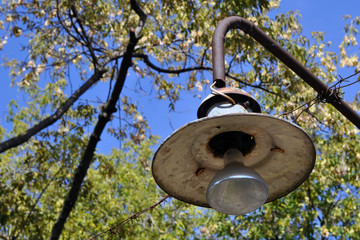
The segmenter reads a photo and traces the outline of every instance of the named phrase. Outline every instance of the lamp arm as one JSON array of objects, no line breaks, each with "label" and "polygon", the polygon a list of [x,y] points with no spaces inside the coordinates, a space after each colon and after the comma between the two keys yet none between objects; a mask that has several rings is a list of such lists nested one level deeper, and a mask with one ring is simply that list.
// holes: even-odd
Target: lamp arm
[{"label": "lamp arm", "polygon": [[319,96],[328,103],[330,103],[358,128],[360,129],[360,115],[350,107],[350,105],[343,101],[336,91],[330,88],[320,80],[302,64],[271,38],[253,23],[243,18],[235,16],[231,16],[221,21],[216,28],[213,35],[212,44],[213,68],[213,80],[217,88],[225,87],[225,70],[224,47],[224,41],[226,33],[231,29],[241,29],[243,32],[248,34],[254,39],[268,50],[292,70],[301,78],[311,86],[315,91],[319,93]]}]

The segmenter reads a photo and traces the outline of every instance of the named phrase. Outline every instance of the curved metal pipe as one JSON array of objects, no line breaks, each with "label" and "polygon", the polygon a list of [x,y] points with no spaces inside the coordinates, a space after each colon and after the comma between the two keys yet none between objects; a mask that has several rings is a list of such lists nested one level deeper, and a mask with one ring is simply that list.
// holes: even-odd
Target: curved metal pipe
[{"label": "curved metal pipe", "polygon": [[253,23],[243,18],[235,16],[231,16],[221,21],[216,28],[213,35],[212,44],[213,68],[213,80],[217,88],[225,87],[225,71],[224,48],[224,39],[227,32],[231,29],[239,29],[248,34],[273,54],[313,88],[314,90],[318,92],[322,99],[331,104],[356,126],[360,129],[360,115],[355,111],[345,102],[341,98],[338,94],[338,92],[330,88],[320,80],[302,64],[284,49],[275,41],[267,35]]}]

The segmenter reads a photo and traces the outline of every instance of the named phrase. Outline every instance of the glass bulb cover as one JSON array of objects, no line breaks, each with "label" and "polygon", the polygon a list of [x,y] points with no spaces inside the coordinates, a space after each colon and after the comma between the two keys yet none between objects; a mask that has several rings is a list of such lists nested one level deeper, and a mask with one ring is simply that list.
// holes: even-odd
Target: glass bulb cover
[{"label": "glass bulb cover", "polygon": [[217,173],[210,183],[206,195],[208,203],[211,207],[220,212],[231,215],[239,215],[251,212],[262,206],[265,202],[267,200],[269,191],[266,182],[253,170],[244,166],[240,163],[232,163],[227,165],[224,169]]}]

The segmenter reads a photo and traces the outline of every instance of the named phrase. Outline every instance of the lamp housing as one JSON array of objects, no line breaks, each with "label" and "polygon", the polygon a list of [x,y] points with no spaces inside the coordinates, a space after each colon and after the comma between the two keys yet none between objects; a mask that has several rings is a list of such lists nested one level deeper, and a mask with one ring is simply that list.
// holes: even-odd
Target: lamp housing
[{"label": "lamp housing", "polygon": [[[152,164],[152,170],[153,176],[160,188],[175,198],[188,203],[204,207],[211,207],[228,214],[242,214],[253,210],[264,202],[270,202],[282,197],[293,191],[307,179],[315,164],[315,147],[308,134],[296,125],[283,119],[260,113],[260,107],[256,100],[242,90],[228,88],[218,90],[234,99],[236,104],[229,104],[224,97],[214,94],[210,94],[199,107],[198,114],[199,119],[193,121],[178,129],[167,138],[159,147],[155,153]],[[228,182],[232,182],[233,176],[238,178],[235,182],[246,183],[259,189],[261,197],[253,196],[249,198],[260,199],[256,204],[245,207],[243,203],[235,203],[234,207],[221,208],[216,197],[212,196],[212,192],[230,192],[222,186]],[[228,163],[223,156],[230,149],[235,149],[244,155],[240,163]],[[264,191],[266,184],[268,191]],[[232,169],[237,169],[235,174]]]}]

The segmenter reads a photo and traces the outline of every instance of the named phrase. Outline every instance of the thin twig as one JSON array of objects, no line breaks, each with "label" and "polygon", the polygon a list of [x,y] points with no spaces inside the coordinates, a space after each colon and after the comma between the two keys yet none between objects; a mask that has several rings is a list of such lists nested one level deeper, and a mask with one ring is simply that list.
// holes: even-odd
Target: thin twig
[{"label": "thin twig", "polygon": [[30,216],[38,203],[40,199],[45,192],[49,186],[53,181],[59,172],[61,172],[62,168],[60,166],[60,168],[54,175],[42,190],[41,192],[37,198],[31,209],[27,215],[25,220],[22,225],[19,231],[13,239],[14,240],[18,238],[18,237],[24,229],[28,221]]},{"label": "thin twig", "polygon": [[[346,80],[350,78],[355,76],[356,75],[360,73],[360,71],[357,71],[357,72],[341,80]],[[360,80],[357,80],[352,83],[346,84],[348,85],[341,86],[341,88],[344,88],[352,85],[360,81]]]},{"label": "thin twig", "polygon": [[[310,187],[308,187],[306,192],[309,200],[310,202],[310,207],[314,210],[312,211],[317,211],[317,207],[316,209],[311,193],[311,191]],[[320,223],[321,222],[323,221],[321,217],[318,215],[317,217]]]},{"label": "thin twig", "polygon": [[58,21],[63,29],[76,41],[80,43],[81,45],[85,45],[82,41],[72,34],[70,29],[63,23],[66,22],[62,19],[60,15],[59,0],[56,0],[56,9],[57,9],[56,13],[58,20]]},{"label": "thin twig", "polygon": [[[72,4],[71,8],[74,18],[75,16],[76,21],[80,27],[82,34],[78,33],[81,37],[82,36],[85,41],[86,45],[86,46],[89,50],[95,69],[96,69],[98,64],[98,60],[94,52],[94,50],[92,46],[92,42],[91,38],[89,38],[87,34],[80,18],[75,6],[73,5]],[[77,32],[76,26],[74,24],[74,28]]]},{"label": "thin twig", "polygon": [[225,76],[242,84],[246,86],[253,87],[251,88],[256,88],[264,91],[268,93],[270,93],[274,95],[279,95],[274,92],[261,86],[262,85],[253,85],[246,82],[237,77],[234,76],[228,73],[225,73]]},{"label": "thin twig", "polygon": [[235,55],[231,60],[228,65],[228,68],[226,72],[229,74],[232,67],[233,62],[236,60],[237,55]]},{"label": "thin twig", "polygon": [[205,48],[201,58],[200,66],[203,66],[204,65],[204,61],[206,56],[207,51],[209,50],[209,46]]},{"label": "thin twig", "polygon": [[329,87],[330,88],[332,89],[337,88],[336,85],[339,85],[338,89],[339,88],[342,88],[347,87],[356,83],[357,82],[359,82],[359,80],[356,81],[347,85],[343,86],[341,86],[340,85],[341,83],[350,78],[355,76],[360,73],[360,69],[359,71],[357,71],[353,74],[345,78],[342,78],[339,74],[340,80],[339,79],[336,83]]},{"label": "thin twig", "polygon": [[121,230],[122,227],[130,221],[136,219],[144,213],[149,211],[155,208],[171,196],[167,195],[163,197],[157,202],[149,207],[138,212],[133,214],[126,219],[121,221],[115,225],[108,229],[102,232],[95,235],[88,240],[93,240],[100,236],[100,235],[104,234],[108,232],[111,232],[111,234],[109,238],[108,239],[110,238]]},{"label": "thin twig", "polygon": [[278,117],[282,116],[287,115],[294,112],[295,111],[303,107],[304,107],[304,106],[309,104],[319,98],[317,97],[315,98],[314,98],[299,106],[292,110],[288,112],[283,113],[279,115],[278,116]]},{"label": "thin twig", "polygon": [[317,102],[312,102],[314,103],[311,103],[308,107],[304,109],[295,117],[294,122],[298,121],[297,120],[303,112],[307,110]]}]

